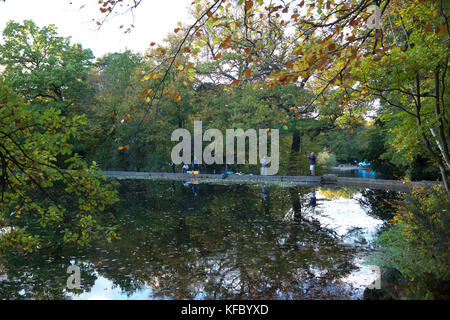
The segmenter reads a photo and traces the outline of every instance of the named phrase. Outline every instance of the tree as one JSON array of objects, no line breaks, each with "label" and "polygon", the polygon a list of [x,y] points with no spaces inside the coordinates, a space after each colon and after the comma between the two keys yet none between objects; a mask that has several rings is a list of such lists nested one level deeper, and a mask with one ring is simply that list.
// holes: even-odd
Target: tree
[{"label": "tree", "polygon": [[11,88],[29,101],[47,107],[55,107],[64,114],[70,114],[71,109],[83,94],[86,87],[85,82],[93,56],[91,50],[83,50],[80,44],[74,45],[70,43],[70,38],[59,37],[55,26],[51,25],[40,28],[31,20],[25,20],[22,24],[12,21],[8,22],[3,32],[4,43],[0,46],[0,65],[4,66],[3,76],[9,79]]},{"label": "tree", "polygon": [[[218,50],[212,50],[215,58],[245,51],[248,55],[248,68],[237,68],[233,79],[225,75],[235,85],[252,75],[252,68],[265,57],[269,57],[268,66],[273,61],[277,67],[270,70],[265,76],[266,85],[272,87],[276,84],[303,83],[308,82],[307,89],[314,93],[312,98],[304,103],[302,110],[310,111],[330,98],[329,90],[334,89],[340,95],[339,100],[350,124],[355,122],[352,118],[362,102],[384,100],[392,107],[404,111],[403,117],[412,117],[417,126],[413,131],[418,133],[421,141],[441,173],[444,186],[448,193],[447,174],[450,164],[448,151],[449,131],[449,116],[444,106],[448,104],[448,68],[449,46],[448,4],[443,0],[419,1],[364,0],[347,2],[300,0],[287,3],[281,1],[268,4],[261,0],[241,0],[236,2],[195,0],[193,4],[198,13],[198,18],[191,26],[184,28],[184,34],[177,50],[169,59],[174,60],[180,52],[198,53],[208,37],[208,31],[212,28],[220,30],[212,42],[218,44]],[[287,49],[283,54],[286,64],[277,64],[276,58],[264,54],[269,48],[266,39],[275,38],[289,28],[293,31],[293,39],[286,42]],[[199,39],[191,44],[188,40],[194,37]]]},{"label": "tree", "polygon": [[[68,141],[72,138],[79,138],[80,128],[86,119],[82,116],[69,117],[61,115],[61,111],[51,107],[44,111],[39,110],[31,103],[26,102],[9,88],[0,77],[0,165],[1,171],[0,186],[1,190],[0,207],[0,226],[4,232],[0,237],[0,249],[13,248],[29,251],[39,247],[49,247],[58,248],[64,241],[81,247],[96,238],[115,238],[114,226],[103,226],[98,223],[99,213],[117,200],[115,191],[110,185],[106,184],[95,164],[89,166],[76,154],[72,155],[72,146]],[[56,164],[56,158],[62,155],[68,156],[66,164],[71,171],[61,170]]]}]

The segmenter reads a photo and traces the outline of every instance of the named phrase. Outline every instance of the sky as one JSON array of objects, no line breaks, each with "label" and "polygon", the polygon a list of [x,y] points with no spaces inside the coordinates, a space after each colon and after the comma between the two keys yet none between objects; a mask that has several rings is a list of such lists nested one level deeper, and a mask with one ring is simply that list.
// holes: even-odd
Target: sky
[{"label": "sky", "polygon": [[[57,25],[59,36],[72,37],[72,43],[81,43],[84,48],[90,48],[96,57],[101,56],[108,52],[122,52],[129,49],[135,52],[145,52],[151,42],[158,42],[177,27],[177,21],[186,24],[192,20],[188,15],[188,8],[192,0],[143,0],[139,7],[134,11],[134,16],[130,14],[112,17],[99,30],[95,21],[104,15],[100,14],[97,0],[6,0],[6,2],[0,1],[0,32],[2,32],[8,20],[13,20],[21,22],[26,19],[31,19],[40,27],[50,24]],[[124,34],[125,28],[119,29],[120,25],[129,26],[131,23],[135,26],[130,34]]]}]

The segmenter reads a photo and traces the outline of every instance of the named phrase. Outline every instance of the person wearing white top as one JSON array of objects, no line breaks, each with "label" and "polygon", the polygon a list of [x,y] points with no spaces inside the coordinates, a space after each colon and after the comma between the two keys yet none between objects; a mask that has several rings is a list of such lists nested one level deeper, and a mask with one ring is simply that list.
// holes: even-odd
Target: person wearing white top
[{"label": "person wearing white top", "polygon": [[264,156],[260,161],[262,166],[261,169],[261,175],[267,175],[268,164],[269,162],[266,156]]}]

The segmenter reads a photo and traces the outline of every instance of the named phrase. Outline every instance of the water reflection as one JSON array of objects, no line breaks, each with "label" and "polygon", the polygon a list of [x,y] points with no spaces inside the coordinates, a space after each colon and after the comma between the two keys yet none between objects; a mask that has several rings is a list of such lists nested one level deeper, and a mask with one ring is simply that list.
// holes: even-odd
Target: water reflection
[{"label": "water reflection", "polygon": [[[351,287],[339,282],[359,268],[354,262],[362,250],[357,246],[349,246],[334,229],[319,219],[336,208],[335,200],[327,200],[318,190],[304,187],[281,188],[277,187],[255,187],[244,185],[202,185],[202,193],[198,184],[192,184],[192,190],[180,183],[137,181],[121,181],[120,191],[121,201],[106,218],[119,225],[120,239],[109,243],[95,243],[82,252],[71,251],[55,253],[40,252],[28,257],[22,257],[11,253],[4,256],[0,263],[0,299],[37,299],[98,298],[127,299],[315,299],[347,298],[354,297]],[[79,291],[66,289],[67,266],[74,263],[81,267],[82,287]],[[343,210],[354,212],[357,205],[359,211],[355,215],[367,217],[356,201],[343,204]],[[334,206],[331,210],[326,204]]]}]

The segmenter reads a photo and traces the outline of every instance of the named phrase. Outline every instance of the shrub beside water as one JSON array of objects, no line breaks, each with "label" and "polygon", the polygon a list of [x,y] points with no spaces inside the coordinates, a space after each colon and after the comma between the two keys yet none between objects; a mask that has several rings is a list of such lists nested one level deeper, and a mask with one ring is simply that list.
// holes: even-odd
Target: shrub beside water
[{"label": "shrub beside water", "polygon": [[416,188],[394,207],[397,209],[389,229],[381,234],[377,241],[382,251],[371,259],[373,263],[385,268],[390,267],[396,268],[409,280],[402,289],[401,296],[414,299],[445,299],[449,297],[449,284],[450,280],[449,255],[450,239],[449,235],[450,223],[449,209],[450,205],[449,198],[444,189],[436,187],[432,189]]}]

